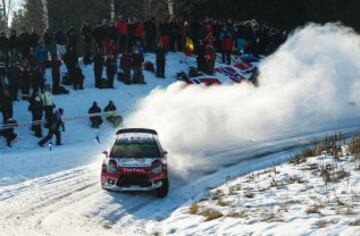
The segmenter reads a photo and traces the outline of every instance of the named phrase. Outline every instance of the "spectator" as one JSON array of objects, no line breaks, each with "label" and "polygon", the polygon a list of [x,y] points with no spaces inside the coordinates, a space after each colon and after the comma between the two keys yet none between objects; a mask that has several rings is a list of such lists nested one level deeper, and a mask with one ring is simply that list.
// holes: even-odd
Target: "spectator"
[{"label": "spectator", "polygon": [[165,74],[166,56],[166,51],[162,44],[160,42],[159,45],[156,51],[156,76],[159,78],[165,78]]},{"label": "spectator", "polygon": [[146,39],[146,50],[149,52],[154,52],[155,48],[155,43],[157,34],[156,19],[153,17],[148,20],[144,22],[144,28]]},{"label": "spectator", "polygon": [[53,36],[49,29],[47,28],[44,33],[43,35],[43,39],[42,39],[44,43],[44,45],[46,52],[51,54],[51,55],[55,54],[53,52],[52,46],[53,42]]},{"label": "spectator", "polygon": [[131,84],[131,76],[132,60],[132,56],[128,51],[124,52],[121,58],[120,63],[120,68],[121,68],[123,72],[122,77],[121,79],[123,80],[125,84]]},{"label": "spectator", "polygon": [[50,86],[48,85],[46,86],[45,87],[44,91],[41,95],[41,99],[44,109],[45,114],[45,118],[48,124],[49,122],[50,124],[53,114],[53,110],[55,106],[54,100],[53,98],[53,94],[51,93]]},{"label": "spectator", "polygon": [[73,50],[77,51],[77,45],[78,35],[77,30],[76,30],[74,25],[72,24],[71,24],[69,29],[66,34],[66,35],[68,42],[68,48],[72,48]]},{"label": "spectator", "polygon": [[63,113],[64,115],[64,110],[61,108],[59,108],[52,116],[48,125],[48,130],[49,128],[48,135],[38,143],[40,145],[39,146],[43,147],[45,143],[46,143],[52,139],[53,135],[57,136],[56,137],[56,145],[62,145],[61,138],[61,133],[60,129],[62,128],[63,132],[65,132],[65,127],[64,123],[62,119]]},{"label": "spectator", "polygon": [[100,52],[97,52],[94,58],[94,69],[95,87],[98,88],[102,88],[102,83],[101,85],[103,71],[104,63],[104,58]]},{"label": "spectator", "polygon": [[78,64],[76,64],[74,69],[73,80],[73,85],[75,90],[79,90],[78,89],[82,90],[84,89],[83,85],[84,79],[85,78],[83,74],[81,69]]},{"label": "spectator", "polygon": [[65,48],[66,41],[66,37],[65,33],[64,33],[62,28],[59,28],[56,32],[54,37],[55,39],[57,55],[59,59],[63,59],[64,56],[66,52],[66,46]]},{"label": "spectator", "polygon": [[118,43],[119,47],[119,51],[122,53],[126,51],[126,46],[128,38],[128,30],[127,23],[124,21],[122,16],[119,16],[117,22],[116,20],[116,25],[118,33],[118,38],[119,42]]},{"label": "spectator", "polygon": [[9,83],[9,89],[10,95],[13,100],[13,101],[17,101],[19,86],[20,88],[20,73],[21,73],[19,68],[16,64],[16,62],[11,60],[10,63],[10,65],[7,70],[7,75]]},{"label": "spectator", "polygon": [[114,88],[114,78],[116,71],[116,64],[114,55],[111,55],[107,57],[106,61],[106,65],[107,83],[109,88]]},{"label": "spectator", "polygon": [[60,79],[61,75],[60,72],[60,68],[62,63],[61,60],[59,60],[57,55],[53,55],[50,63],[52,79],[52,90],[53,94],[60,94],[61,92],[60,83]]},{"label": "spectator", "polygon": [[31,34],[30,35],[30,46],[34,51],[38,45],[40,38],[39,33],[38,35],[33,27]]},{"label": "spectator", "polygon": [[25,99],[29,99],[30,97],[30,90],[32,82],[32,71],[30,67],[29,59],[25,58],[26,59],[23,59],[20,69],[20,75],[22,83],[22,98]]},{"label": "spectator", "polygon": [[93,31],[90,25],[85,21],[82,26],[81,31],[81,35],[84,41],[84,59],[83,57],[84,64],[90,64],[91,62],[91,43],[93,36]]},{"label": "spectator", "polygon": [[2,113],[3,119],[3,124],[6,124],[7,120],[13,117],[13,104],[12,99],[10,96],[9,92],[6,90],[5,90],[2,97],[0,102],[1,106]]},{"label": "spectator", "polygon": [[37,123],[32,125],[32,130],[35,131],[35,136],[39,138],[43,137],[42,134],[41,124],[40,121],[42,121],[43,113],[43,109],[44,111],[43,105],[41,101],[41,98],[39,94],[34,94],[30,102],[29,108],[28,109],[32,114],[32,119],[33,123],[35,120]]},{"label": "spectator", "polygon": [[92,116],[90,117],[91,125],[92,128],[99,128],[102,123],[103,123],[101,115],[96,115],[98,113],[101,113],[101,108],[98,106],[97,102],[93,102],[92,106],[89,108],[88,113],[90,115],[94,115],[96,116]]},{"label": "spectator", "polygon": [[145,84],[143,73],[143,66],[144,58],[140,51],[137,49],[136,48],[132,56],[133,66],[133,77],[132,82],[135,84]]},{"label": "spectator", "polygon": [[17,123],[13,118],[9,118],[6,123],[6,125],[9,127],[3,131],[4,137],[5,137],[7,142],[7,146],[11,148],[12,147],[11,142],[15,140],[18,134],[14,133],[14,127],[18,126],[17,125]]}]

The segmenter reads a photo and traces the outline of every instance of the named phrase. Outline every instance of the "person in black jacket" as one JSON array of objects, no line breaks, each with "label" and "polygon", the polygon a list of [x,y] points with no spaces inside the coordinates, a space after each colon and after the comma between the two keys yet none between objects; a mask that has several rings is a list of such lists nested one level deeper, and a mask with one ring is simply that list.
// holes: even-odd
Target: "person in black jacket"
[{"label": "person in black jacket", "polygon": [[120,68],[123,72],[121,80],[126,84],[131,84],[131,74],[132,62],[132,58],[131,54],[127,51],[126,51],[122,54],[120,62]]},{"label": "person in black jacket", "polygon": [[43,39],[44,45],[46,51],[51,53],[51,55],[54,55],[52,48],[53,38],[53,36],[49,29],[46,29],[43,35]]},{"label": "person in black jacket", "polygon": [[32,121],[36,121],[39,122],[33,125],[32,125],[31,129],[35,131],[35,136],[41,138],[42,136],[41,123],[38,121],[41,121],[43,117],[43,110],[44,110],[41,98],[38,94],[34,94],[31,100],[30,99],[30,104],[28,109],[32,114]]},{"label": "person in black jacket", "polygon": [[0,104],[1,102],[1,107],[3,119],[3,123],[5,124],[9,118],[12,118],[13,114],[13,102],[11,97],[10,96],[9,92],[6,90],[5,90],[1,99]]},{"label": "person in black jacket", "polygon": [[32,31],[30,35],[30,47],[34,50],[35,50],[39,43],[40,37],[36,32],[35,29],[32,29]]},{"label": "person in black jacket", "polygon": [[79,90],[78,89],[82,90],[84,89],[83,85],[84,79],[85,78],[79,65],[77,64],[76,64],[74,69],[73,80],[73,85],[75,90]]},{"label": "person in black jacket", "polygon": [[81,30],[81,34],[82,38],[84,41],[84,59],[83,59],[85,64],[90,64],[91,62],[91,43],[93,36],[93,31],[90,25],[90,24],[85,21],[82,26]]},{"label": "person in black jacket", "polygon": [[10,54],[16,54],[19,48],[19,38],[18,38],[16,30],[11,30],[11,32],[8,43],[8,49]]},{"label": "person in black jacket", "polygon": [[62,28],[59,28],[56,32],[54,36],[58,58],[61,59],[63,58],[66,52],[65,43],[66,45],[66,37],[65,33],[64,33]]},{"label": "person in black jacket", "polygon": [[0,37],[0,51],[6,55],[8,55],[9,40],[6,35],[5,32],[1,32]]},{"label": "person in black jacket", "polygon": [[115,56],[113,55],[111,55],[107,57],[106,62],[106,70],[108,85],[109,88],[114,88],[114,78],[116,71],[116,67]]},{"label": "person in black jacket", "polygon": [[23,31],[23,32],[19,37],[19,49],[21,53],[23,58],[27,58],[29,56],[31,45],[31,41],[32,41],[29,33],[28,33],[26,28],[24,26]]},{"label": "person in black jacket", "polygon": [[101,53],[99,51],[96,54],[95,58],[94,56],[94,70],[95,86],[96,88],[100,88],[102,87],[101,83],[103,71],[104,63],[104,59]]},{"label": "person in black jacket", "polygon": [[18,134],[14,133],[14,129],[17,125],[17,123],[14,119],[10,118],[9,118],[6,123],[6,124],[8,127],[3,132],[4,137],[6,138],[7,144],[8,147],[12,147],[11,144],[11,142],[15,140]]},{"label": "person in black jacket", "polygon": [[155,48],[155,43],[157,32],[156,20],[153,16],[152,18],[144,22],[144,29],[146,37],[146,50],[149,52],[153,52]]},{"label": "person in black jacket", "polygon": [[156,51],[156,76],[159,78],[165,78],[165,73],[166,55],[166,50],[162,45],[160,42],[159,45]]},{"label": "person in black jacket", "polygon": [[42,70],[42,65],[38,65],[35,69],[33,74],[32,83],[33,94],[35,94],[43,90],[45,86],[45,79],[43,69]]},{"label": "person in black jacket", "polygon": [[7,75],[9,83],[9,91],[11,98],[15,101],[17,100],[19,87],[20,83],[20,70],[15,61],[11,61],[10,64],[10,65],[7,70]]},{"label": "person in black jacket", "polygon": [[76,52],[77,50],[77,42],[78,34],[76,30],[74,25],[72,24],[71,24],[69,29],[66,34],[68,41],[68,48],[71,48],[75,50]]},{"label": "person in black jacket", "polygon": [[137,49],[135,49],[133,55],[132,54],[133,68],[133,78],[132,82],[136,84],[145,84],[143,72],[143,66],[144,58],[142,53]]},{"label": "person in black jacket", "polygon": [[[103,123],[102,118],[100,115],[98,115],[90,117],[91,125],[92,128],[99,128],[102,123]],[[89,108],[88,113],[88,114],[92,115],[97,113],[101,113],[101,109],[98,105],[97,102],[93,102],[92,106]]]},{"label": "person in black jacket", "polygon": [[53,135],[57,136],[56,137],[56,145],[62,145],[61,140],[61,133],[60,129],[61,127],[64,133],[65,131],[65,127],[64,123],[62,119],[63,113],[64,115],[64,110],[61,108],[59,108],[52,116],[51,120],[48,127],[49,131],[47,136],[38,143],[40,145],[39,146],[43,147],[45,143],[46,143],[52,139]]}]

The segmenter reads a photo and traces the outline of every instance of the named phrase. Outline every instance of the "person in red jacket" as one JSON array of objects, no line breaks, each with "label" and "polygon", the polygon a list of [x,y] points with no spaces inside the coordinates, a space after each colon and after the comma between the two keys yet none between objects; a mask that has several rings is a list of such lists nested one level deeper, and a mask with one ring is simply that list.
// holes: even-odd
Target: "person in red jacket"
[{"label": "person in red jacket", "polygon": [[141,42],[142,45],[142,40],[144,32],[143,26],[143,22],[139,20],[135,24],[135,29],[134,34],[135,42]]},{"label": "person in red jacket", "polygon": [[231,55],[234,45],[234,41],[230,33],[226,32],[225,32],[222,39],[222,61],[225,65],[225,61],[229,66],[231,63]]},{"label": "person in red jacket", "polygon": [[126,49],[126,45],[128,36],[128,30],[127,23],[123,18],[122,16],[119,16],[117,21],[116,22],[116,27],[118,31],[119,37],[118,48],[121,53],[125,52]]}]

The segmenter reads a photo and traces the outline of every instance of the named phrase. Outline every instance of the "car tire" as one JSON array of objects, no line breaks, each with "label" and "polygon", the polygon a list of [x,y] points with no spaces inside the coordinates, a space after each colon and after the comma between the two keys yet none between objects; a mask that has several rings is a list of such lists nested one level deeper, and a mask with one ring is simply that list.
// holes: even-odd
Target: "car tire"
[{"label": "car tire", "polygon": [[156,190],[156,194],[158,198],[165,198],[167,196],[169,189],[169,183],[168,179],[164,179],[163,181],[163,185],[158,189]]}]

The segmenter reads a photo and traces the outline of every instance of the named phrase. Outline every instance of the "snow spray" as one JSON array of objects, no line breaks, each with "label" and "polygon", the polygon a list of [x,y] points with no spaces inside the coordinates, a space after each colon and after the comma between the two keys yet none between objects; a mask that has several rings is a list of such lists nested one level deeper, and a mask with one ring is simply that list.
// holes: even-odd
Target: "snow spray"
[{"label": "snow spray", "polygon": [[186,86],[182,83],[176,83],[164,89],[160,88],[156,89],[139,103],[137,111],[131,114],[125,125],[127,127],[144,127],[156,129],[164,146],[172,153],[181,153],[178,155],[168,155],[176,164],[179,169],[193,165],[200,158],[202,162],[210,162],[207,157],[199,157],[196,153],[206,149],[221,147],[230,143],[245,143],[253,140],[270,137],[294,129],[300,132],[311,127],[316,128],[324,125],[328,122],[334,122],[359,116],[359,108],[348,104],[360,104],[360,37],[350,28],[333,23],[322,25],[310,24],[294,31],[283,45],[272,55],[263,61],[259,67],[259,78],[260,86],[256,88],[249,84],[241,84],[206,88],[201,86]]}]

